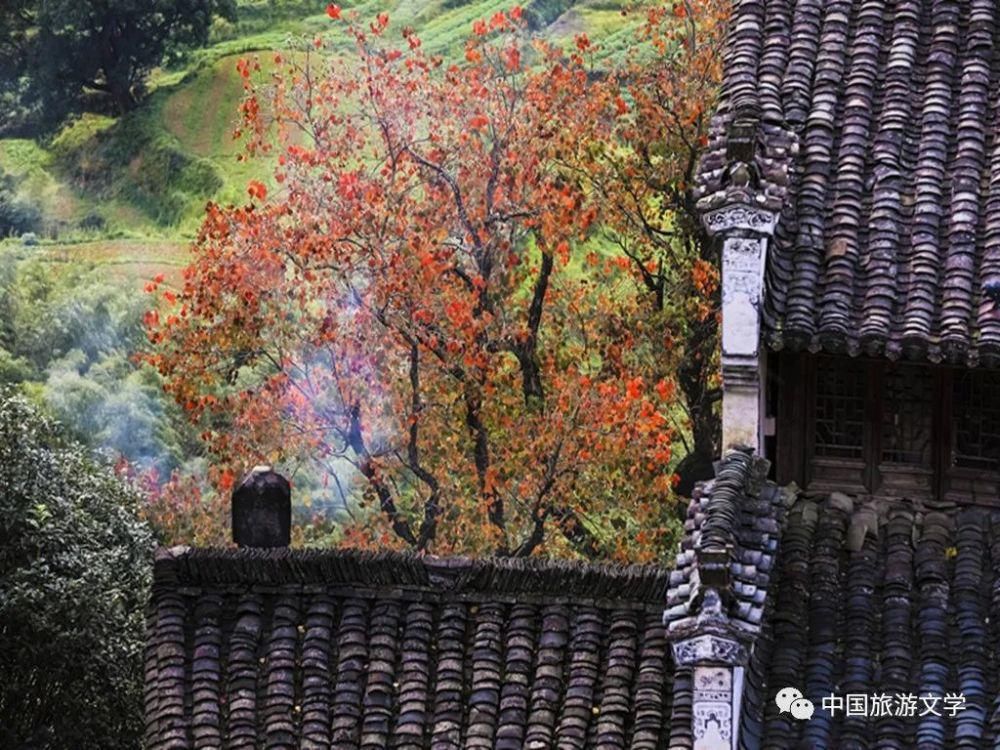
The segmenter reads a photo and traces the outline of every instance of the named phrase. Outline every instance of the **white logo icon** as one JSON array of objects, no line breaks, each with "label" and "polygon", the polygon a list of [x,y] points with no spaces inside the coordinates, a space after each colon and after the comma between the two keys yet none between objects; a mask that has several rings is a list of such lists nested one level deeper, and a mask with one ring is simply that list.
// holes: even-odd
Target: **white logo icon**
[{"label": "white logo icon", "polygon": [[811,719],[814,713],[814,705],[810,700],[806,699],[798,689],[790,687],[785,687],[776,694],[775,701],[779,709],[780,713],[790,713],[796,720],[806,720]]}]

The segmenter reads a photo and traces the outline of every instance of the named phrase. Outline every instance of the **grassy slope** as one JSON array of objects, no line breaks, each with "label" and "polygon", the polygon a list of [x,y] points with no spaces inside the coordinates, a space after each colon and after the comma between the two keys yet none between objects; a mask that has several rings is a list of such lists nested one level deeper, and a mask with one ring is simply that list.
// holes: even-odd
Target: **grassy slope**
[{"label": "grassy slope", "polygon": [[[241,201],[249,178],[267,178],[268,164],[237,162],[238,145],[231,138],[242,90],[234,65],[240,55],[255,51],[268,61],[270,51],[285,48],[292,37],[331,32],[331,24],[323,12],[326,2],[301,0],[242,0],[239,22],[217,26],[214,45],[194,53],[183,68],[158,72],[151,81],[153,92],[137,111],[122,119],[87,116],[70,125],[45,147],[28,140],[0,140],[0,167],[18,178],[20,192],[41,208],[44,217],[40,253],[54,262],[92,262],[106,267],[109,275],[137,285],[161,270],[174,280],[184,264],[186,243],[195,233],[206,200]],[[428,49],[450,55],[459,53],[474,21],[510,7],[515,0],[371,0],[354,5],[365,17],[387,9],[396,28],[415,27]],[[542,31],[555,41],[567,41],[583,31],[614,53],[628,44],[630,20],[622,17],[623,0],[522,0],[523,5],[546,23]]]}]

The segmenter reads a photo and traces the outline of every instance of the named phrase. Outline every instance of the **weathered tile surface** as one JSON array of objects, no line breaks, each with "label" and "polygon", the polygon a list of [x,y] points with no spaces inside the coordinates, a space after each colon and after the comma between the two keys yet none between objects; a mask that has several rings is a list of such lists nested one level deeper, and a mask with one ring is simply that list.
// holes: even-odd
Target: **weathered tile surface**
[{"label": "weathered tile surface", "polygon": [[[706,211],[734,201],[748,201],[782,213],[769,256],[765,316],[768,343],[773,347],[905,357],[966,364],[1000,364],[1000,307],[984,290],[1000,291],[1000,58],[1000,7],[992,0],[737,0],[729,38],[723,94],[701,169],[699,188]],[[749,172],[733,167],[738,157],[750,158]],[[756,147],[747,157],[747,124]]]},{"label": "weathered tile surface", "polygon": [[[961,510],[957,514],[915,513],[912,509],[863,506],[842,496],[818,500],[801,500],[790,510],[769,594],[773,599],[759,646],[766,652],[763,724],[754,732],[741,734],[744,749],[810,747],[817,750],[992,749],[1000,735],[1000,702],[997,677],[1000,672],[1000,514],[976,509]],[[889,695],[893,709],[887,712],[866,708],[867,715],[847,716],[843,710],[832,716],[819,708],[824,695]],[[817,704],[814,719],[804,723],[778,712],[772,697],[785,686],[796,687]],[[941,699],[948,694],[964,696],[966,708],[950,715]],[[916,712],[899,711],[899,696],[918,696]],[[920,696],[929,696],[936,709],[930,711]]]},{"label": "weathered tile surface", "polygon": [[[771,483],[766,482],[767,462],[739,451],[731,451],[718,465],[716,479],[697,486],[688,510],[684,535],[670,575],[665,616],[669,634],[690,629],[696,621],[704,588],[711,586],[725,589],[723,597],[727,605],[725,615],[752,639],[760,631],[769,581],[779,543],[781,521],[785,512],[786,494]],[[725,550],[727,572],[724,584],[712,583],[701,552],[713,549]]]},{"label": "weathered tile surface", "polygon": [[[771,628],[777,596],[770,595],[788,505],[794,501],[795,494],[766,481],[768,462],[741,451],[731,451],[718,463],[714,480],[697,485],[685,523],[685,534],[670,577],[665,615],[668,635],[679,640],[696,632],[706,588],[715,588],[723,603],[723,614],[753,651],[746,667],[738,733],[741,750],[757,750],[762,736],[765,704],[769,697],[766,682],[771,643]],[[692,747],[691,709],[692,691],[690,672],[678,667],[673,681],[673,720],[669,748],[679,750]],[[718,549],[726,550],[727,575],[717,571]]]},{"label": "weathered tile surface", "polygon": [[662,615],[668,580],[667,571],[653,567],[606,567],[540,562],[444,560],[335,551],[323,552],[176,550],[159,554],[150,611],[146,682],[147,747],[153,750],[172,748],[403,748],[407,750],[461,748],[593,748],[650,750],[663,747],[669,731],[672,666]]}]

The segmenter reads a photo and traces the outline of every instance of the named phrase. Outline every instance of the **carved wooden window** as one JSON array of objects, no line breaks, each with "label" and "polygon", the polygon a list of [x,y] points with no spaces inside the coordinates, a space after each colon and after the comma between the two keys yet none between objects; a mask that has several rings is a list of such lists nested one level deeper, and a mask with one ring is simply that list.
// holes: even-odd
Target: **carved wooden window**
[{"label": "carved wooden window", "polygon": [[838,363],[838,366],[824,366],[825,362],[817,366],[816,375],[815,406],[815,456],[825,458],[860,459],[864,454],[864,436],[866,389],[866,373],[862,363],[848,362]]},{"label": "carved wooden window", "polygon": [[933,442],[933,396],[934,384],[932,371],[928,367],[891,365],[884,371],[881,391],[880,462],[929,466],[932,460]]},{"label": "carved wooden window", "polygon": [[776,450],[776,476],[780,482],[794,481],[815,491],[837,491],[919,502],[973,503],[1000,507],[1000,371],[953,368],[805,355],[784,357],[780,360]]},{"label": "carved wooden window", "polygon": [[994,472],[1000,470],[1000,376],[991,372],[956,372],[953,381],[952,422],[952,465],[959,468]]}]

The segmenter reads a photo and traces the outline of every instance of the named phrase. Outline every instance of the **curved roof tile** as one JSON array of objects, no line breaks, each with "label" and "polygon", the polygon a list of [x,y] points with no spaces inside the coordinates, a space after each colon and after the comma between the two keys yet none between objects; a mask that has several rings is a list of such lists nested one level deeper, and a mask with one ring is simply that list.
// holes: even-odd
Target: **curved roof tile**
[{"label": "curved roof tile", "polygon": [[690,735],[690,711],[678,710],[671,721],[673,670],[662,614],[668,574],[660,568],[599,566],[531,561],[442,559],[339,551],[190,550],[182,548],[157,554],[146,654],[146,746],[152,750],[171,748],[399,748],[403,750],[543,747],[657,750],[666,734]]},{"label": "curved roof tile", "polygon": [[[769,256],[764,316],[769,346],[918,359],[967,365],[1000,365],[1000,294],[1000,9],[992,0],[737,0],[729,36],[722,96],[697,185],[705,211],[736,201],[748,201],[782,213]],[[734,143],[747,141],[747,128],[756,134],[748,186],[733,185]]]}]

